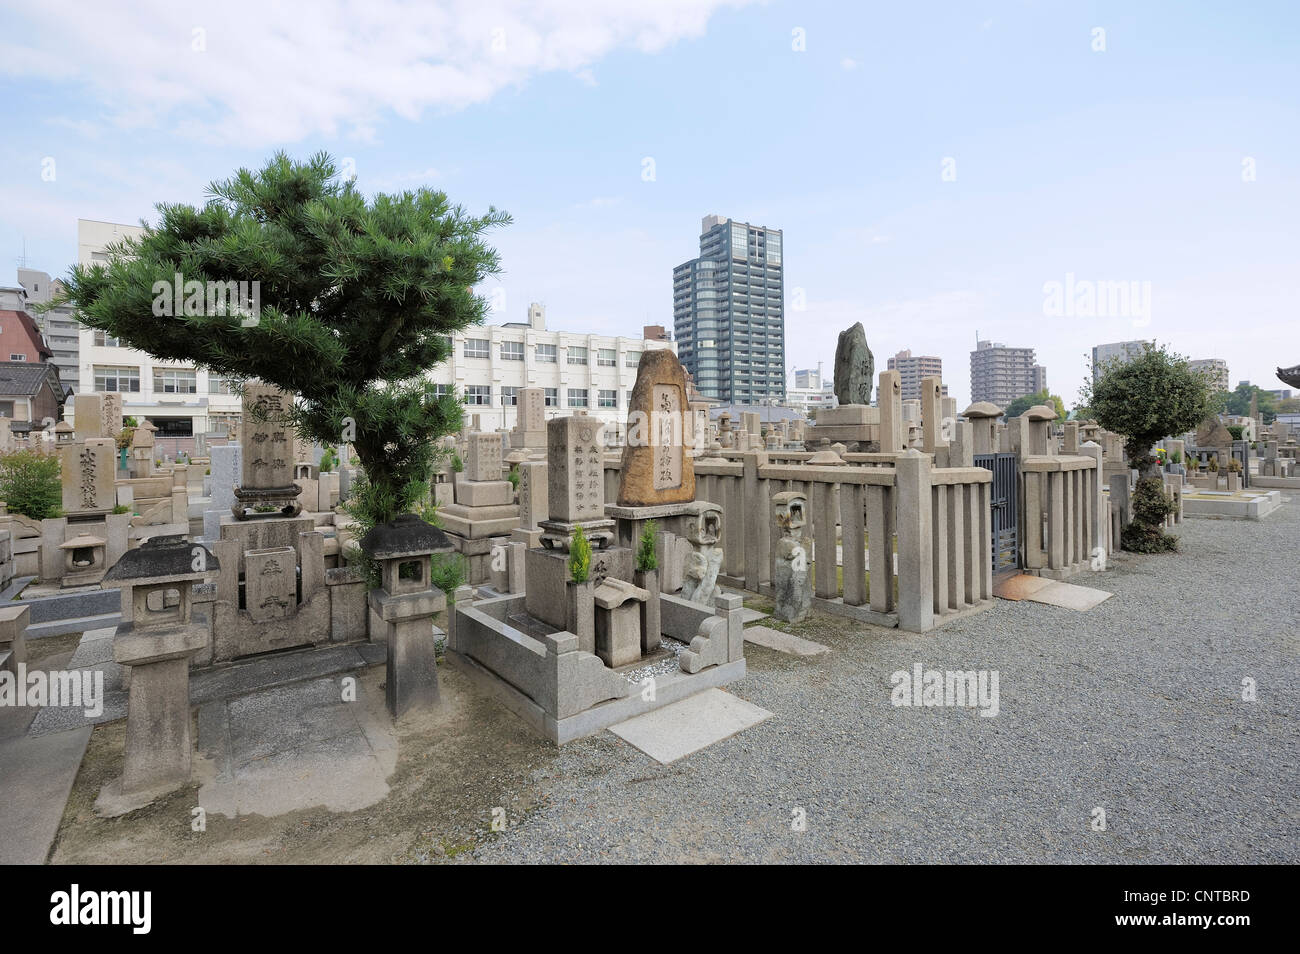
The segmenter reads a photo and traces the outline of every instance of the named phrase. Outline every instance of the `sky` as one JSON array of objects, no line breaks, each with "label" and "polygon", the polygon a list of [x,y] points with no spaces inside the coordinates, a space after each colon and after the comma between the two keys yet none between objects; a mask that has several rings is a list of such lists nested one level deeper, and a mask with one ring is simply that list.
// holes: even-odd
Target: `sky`
[{"label": "sky", "polygon": [[[964,407],[976,337],[1036,349],[1052,390],[1073,405],[1095,343],[1153,338],[1192,358],[1225,358],[1232,379],[1278,388],[1273,369],[1300,361],[1300,5],[1293,2],[764,2],[741,0],[486,0],[215,4],[138,0],[128,5],[0,1],[0,95],[7,134],[0,141],[0,284],[13,284],[18,261],[60,276],[76,261],[76,219],[137,223],[160,201],[202,203],[207,185],[282,149],[302,158],[324,149],[340,159],[367,194],[434,187],[472,211],[506,209],[515,222],[493,234],[505,272],[485,288],[497,306],[492,321],[524,320],[529,301],[545,302],[551,329],[637,335],[643,324],[671,324],[671,268],[697,254],[701,217],[715,213],[784,230],[787,366],[831,368],[838,331],[861,320],[880,369],[900,349],[942,357],[950,391]],[[1095,290],[1115,307],[1088,308]]]}]

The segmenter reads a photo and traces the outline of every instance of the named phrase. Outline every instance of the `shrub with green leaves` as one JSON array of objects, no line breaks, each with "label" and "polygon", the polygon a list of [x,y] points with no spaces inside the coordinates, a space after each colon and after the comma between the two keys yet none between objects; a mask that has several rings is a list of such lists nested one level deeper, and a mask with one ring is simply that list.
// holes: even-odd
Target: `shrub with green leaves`
[{"label": "shrub with green leaves", "polygon": [[655,520],[649,520],[645,524],[640,535],[636,557],[636,570],[643,572],[650,572],[658,569],[656,546],[656,524]]},{"label": "shrub with green leaves", "polygon": [[507,474],[507,479],[511,484],[513,489],[518,490],[520,479],[520,475],[517,469],[511,469]]},{"label": "shrub with green leaves", "polygon": [[444,592],[449,603],[454,603],[454,591],[468,581],[468,562],[461,553],[438,553],[431,556],[431,579],[434,585]]},{"label": "shrub with green leaves", "polygon": [[575,583],[585,583],[589,579],[592,553],[591,546],[581,525],[576,525],[573,535],[568,562],[568,567],[571,580]]},{"label": "shrub with green leaves", "polygon": [[453,453],[451,460],[451,468],[454,473],[459,473],[463,472],[464,468],[463,460],[458,453]]},{"label": "shrub with green leaves", "polygon": [[1164,492],[1162,479],[1155,477],[1146,477],[1139,480],[1132,499],[1133,521],[1123,528],[1121,539],[1122,548],[1129,552],[1152,553],[1177,551],[1178,546],[1177,538],[1164,534],[1161,528],[1165,520],[1176,509],[1172,498]]},{"label": "shrub with green leaves", "polygon": [[0,499],[6,503],[10,513],[20,514],[36,521],[62,515],[62,489],[60,461],[58,455],[37,449],[21,449],[0,455]]},{"label": "shrub with green leaves", "polygon": [[333,446],[328,446],[323,450],[319,466],[320,472],[327,473],[336,469],[339,463],[339,458],[336,450]]}]

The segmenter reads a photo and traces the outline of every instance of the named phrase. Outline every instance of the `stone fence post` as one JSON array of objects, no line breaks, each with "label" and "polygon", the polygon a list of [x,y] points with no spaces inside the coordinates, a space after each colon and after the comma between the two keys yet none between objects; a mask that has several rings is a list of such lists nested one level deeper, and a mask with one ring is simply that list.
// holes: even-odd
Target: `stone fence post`
[{"label": "stone fence post", "polygon": [[920,633],[933,628],[933,596],[934,590],[932,545],[933,522],[930,457],[914,449],[901,453],[896,462],[898,593],[899,628]]}]

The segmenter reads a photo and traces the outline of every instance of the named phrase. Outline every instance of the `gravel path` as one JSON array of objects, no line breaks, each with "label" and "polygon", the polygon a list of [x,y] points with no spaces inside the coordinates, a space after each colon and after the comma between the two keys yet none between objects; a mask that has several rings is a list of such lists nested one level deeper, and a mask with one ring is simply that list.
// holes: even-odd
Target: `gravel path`
[{"label": "gravel path", "polygon": [[[1087,614],[1028,602],[997,602],[992,610],[920,636],[819,617],[824,626],[800,633],[831,646],[829,655],[798,659],[748,645],[749,676],[727,689],[775,713],[772,719],[666,767],[607,732],[569,745],[531,780],[540,805],[465,859],[492,862],[1215,862],[1300,862],[1300,712],[1300,498],[1299,494],[1263,522],[1188,520],[1177,529],[1184,551],[1172,556],[1122,556],[1110,571],[1077,575],[1072,582],[1112,591],[1116,595]],[[1000,714],[986,719],[972,709],[894,707],[889,675],[917,664],[943,670],[996,669],[1000,677]],[[1242,702],[1242,677],[1257,681],[1258,701]],[[1106,831],[1090,829],[1095,807],[1105,809]],[[791,830],[797,808],[806,813],[806,830]]]}]

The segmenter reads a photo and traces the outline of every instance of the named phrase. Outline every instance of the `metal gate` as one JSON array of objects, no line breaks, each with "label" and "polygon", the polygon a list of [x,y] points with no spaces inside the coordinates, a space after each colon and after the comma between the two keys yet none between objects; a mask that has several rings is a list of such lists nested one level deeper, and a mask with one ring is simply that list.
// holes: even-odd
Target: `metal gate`
[{"label": "metal gate", "polygon": [[974,464],[989,470],[994,474],[991,488],[992,556],[994,572],[1006,569],[1015,569],[1021,566],[1018,536],[1018,472],[1016,455],[1011,453],[974,455]]}]

